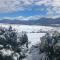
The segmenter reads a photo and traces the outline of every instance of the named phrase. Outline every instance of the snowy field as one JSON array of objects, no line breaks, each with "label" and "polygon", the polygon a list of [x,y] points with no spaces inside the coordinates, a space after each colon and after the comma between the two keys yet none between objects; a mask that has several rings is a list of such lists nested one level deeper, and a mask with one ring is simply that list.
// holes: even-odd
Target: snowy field
[{"label": "snowy field", "polygon": [[[30,46],[34,45],[40,42],[40,37],[44,36],[46,34],[44,33],[38,33],[36,32],[43,31],[50,31],[55,29],[53,27],[45,26],[41,26],[29,25],[20,25],[12,24],[14,25],[6,24],[0,24],[0,27],[4,27],[8,28],[10,26],[14,27],[12,28],[15,29],[19,32],[23,32],[21,31],[27,32],[27,34],[29,42],[30,42],[32,43],[28,46]],[[35,33],[32,33],[33,32]]]},{"label": "snowy field", "polygon": [[40,40],[40,36],[41,37],[45,35],[45,33],[27,33],[28,39],[30,43],[31,41],[31,44],[29,44],[29,48],[33,45],[35,45],[41,42]]},{"label": "snowy field", "polygon": [[32,32],[39,32],[41,29],[41,31],[45,31],[54,30],[54,28],[49,26],[42,26],[30,25],[23,25],[11,24],[0,24],[0,26],[8,28],[10,26],[11,26],[16,29],[16,30],[20,32],[22,31],[29,32],[27,33]]},{"label": "snowy field", "polygon": [[[28,39],[30,43],[29,43],[29,52],[27,53],[28,54],[26,58],[24,58],[23,60],[42,60],[40,59],[42,56],[40,56],[40,54],[39,54],[39,48],[36,48],[33,46],[41,42],[40,40],[40,37],[44,36],[46,34],[46,32],[48,32],[48,31],[53,31],[56,30],[56,27],[51,27],[51,26],[35,26],[35,25],[10,25],[10,24],[0,24],[0,27],[5,27],[8,28],[9,26],[12,26],[13,27],[13,29],[16,29],[17,32],[21,33],[21,32],[26,32],[27,33]],[[60,31],[60,28],[57,28]],[[41,33],[40,31],[42,31]],[[45,32],[44,32],[45,31]],[[9,52],[9,51],[8,51]],[[30,53],[29,53],[30,52]]]}]

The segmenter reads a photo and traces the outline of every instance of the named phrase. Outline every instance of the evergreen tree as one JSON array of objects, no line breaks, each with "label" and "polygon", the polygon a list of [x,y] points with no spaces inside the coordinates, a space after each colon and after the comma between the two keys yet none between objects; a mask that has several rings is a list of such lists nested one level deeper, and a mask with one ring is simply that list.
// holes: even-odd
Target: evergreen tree
[{"label": "evergreen tree", "polygon": [[47,55],[46,58],[48,55],[48,59],[46,60],[60,60],[60,33],[56,31],[52,33],[47,33],[46,35],[41,38],[41,40],[40,49],[41,53],[45,53]]},{"label": "evergreen tree", "polygon": [[[3,28],[0,29],[0,44],[1,46],[0,46],[0,52],[1,54],[0,54],[1,56],[0,57],[2,60],[10,60],[10,59],[13,60],[13,58],[15,55],[13,55],[17,53],[17,59],[19,59],[19,60],[23,59],[21,57],[25,57],[25,53],[22,51],[23,45],[25,47],[24,49],[25,50],[25,48],[27,48],[28,47],[28,38],[26,34],[22,34],[22,36],[21,37],[19,36],[19,39],[18,36],[19,34],[16,32],[16,30],[13,29],[12,28],[10,25],[9,29]],[[7,51],[9,51],[12,52],[11,55],[7,56],[6,55],[5,56],[3,55],[4,51],[7,53]],[[26,47],[24,45],[26,45]],[[5,50],[3,51],[3,50]],[[23,53],[21,54],[21,53]],[[19,40],[19,41],[18,40]],[[3,52],[2,52],[3,51]],[[13,52],[12,52],[13,51]],[[7,54],[8,55],[8,54]],[[4,58],[5,57],[5,58]]]}]

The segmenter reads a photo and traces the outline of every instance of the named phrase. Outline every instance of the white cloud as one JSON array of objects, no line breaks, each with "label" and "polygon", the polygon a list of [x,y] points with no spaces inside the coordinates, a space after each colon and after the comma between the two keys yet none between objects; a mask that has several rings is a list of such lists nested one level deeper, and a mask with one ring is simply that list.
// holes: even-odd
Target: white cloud
[{"label": "white cloud", "polygon": [[47,17],[51,17],[49,16],[53,17],[54,15],[54,17],[58,16],[59,18],[60,14],[60,0],[41,0],[35,3],[37,5],[42,5],[42,4],[46,6],[47,8]]},{"label": "white cloud", "polygon": [[48,15],[54,16],[57,15],[55,16],[60,16],[60,0],[51,0],[51,3],[48,7]]},{"label": "white cloud", "polygon": [[[27,9],[27,7],[34,5],[39,5],[37,6],[45,5],[47,8],[47,16],[53,16],[57,15],[60,16],[60,0],[0,0],[0,12],[9,12],[21,10],[20,11]],[[21,18],[20,16],[19,18]],[[28,17],[27,19],[29,19]]]},{"label": "white cloud", "polygon": [[24,10],[25,8],[26,7],[30,5],[32,5],[33,1],[31,0],[0,0],[0,11],[6,11],[4,12],[11,11],[15,11],[20,10]]},{"label": "white cloud", "polygon": [[24,21],[25,19],[25,21],[32,20],[37,20],[43,18],[50,18],[55,19],[60,17],[60,16],[56,16],[50,15],[46,16],[48,15],[44,16],[37,15],[33,16],[22,16],[12,17],[14,18],[10,17],[5,17],[0,19],[1,20],[20,20]]},{"label": "white cloud", "polygon": [[36,20],[42,18],[43,16],[36,15],[34,16],[22,16],[12,17],[14,18],[10,17],[4,17],[0,19],[1,20],[26,20],[24,21],[32,20]]},{"label": "white cloud", "polygon": [[44,5],[49,3],[50,0],[41,0],[37,2],[35,2],[36,5],[40,5],[44,4]]},{"label": "white cloud", "polygon": [[52,3],[53,6],[60,7],[60,0],[53,0]]},{"label": "white cloud", "polygon": [[31,5],[31,6],[34,5],[39,5],[39,6],[43,4],[45,5],[49,4],[51,0],[0,0],[0,12],[7,12],[12,11],[16,11],[20,10],[20,11],[24,10]]}]

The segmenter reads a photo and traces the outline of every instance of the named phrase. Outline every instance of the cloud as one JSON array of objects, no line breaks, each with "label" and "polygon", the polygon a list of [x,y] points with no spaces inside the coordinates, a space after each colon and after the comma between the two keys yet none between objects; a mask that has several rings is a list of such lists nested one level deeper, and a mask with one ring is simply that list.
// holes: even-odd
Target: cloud
[{"label": "cloud", "polygon": [[49,1],[47,0],[42,0],[35,2],[36,5],[40,5],[44,4],[44,5],[49,3]]},{"label": "cloud", "polygon": [[37,16],[19,16],[11,18],[12,17],[4,17],[0,19],[1,20],[26,20],[24,21],[33,20],[41,19],[39,18],[43,16],[35,15]]},{"label": "cloud", "polygon": [[55,16],[53,17],[60,16],[60,0],[41,0],[37,2],[34,4],[41,6],[39,5],[43,5],[47,7],[47,15],[46,13],[47,17],[51,16],[51,17]]},{"label": "cloud", "polygon": [[0,12],[7,12],[18,11],[22,11],[26,9],[28,9],[29,6],[33,6],[37,5],[41,6],[43,3],[45,5],[50,3],[50,0],[0,0]]},{"label": "cloud", "polygon": [[55,16],[60,16],[60,0],[51,0],[51,2],[47,9],[48,11],[48,15]]},{"label": "cloud", "polygon": [[[25,11],[23,10],[28,9],[29,6],[37,6],[35,5],[39,6],[43,5],[47,7],[46,10],[47,10],[47,14],[45,15],[50,16],[60,16],[60,0],[0,0],[0,12],[7,12],[20,11]],[[30,9],[31,11],[31,8]]]},{"label": "cloud", "polygon": [[25,9],[27,6],[32,5],[33,1],[31,0],[0,0],[0,11],[4,11],[2,12],[6,11],[4,12],[11,11],[15,11],[20,10],[20,11]]},{"label": "cloud", "polygon": [[25,19],[25,21],[32,20],[37,20],[43,18],[50,18],[55,19],[60,17],[60,16],[49,16],[51,15],[46,16],[48,15],[44,16],[36,15],[34,16],[19,16],[11,18],[12,17],[4,17],[0,19],[1,20],[20,20],[24,21]]},{"label": "cloud", "polygon": [[35,5],[36,1],[37,2],[41,0],[0,0],[0,12],[5,12],[18,11],[22,11],[26,9],[30,6]]}]

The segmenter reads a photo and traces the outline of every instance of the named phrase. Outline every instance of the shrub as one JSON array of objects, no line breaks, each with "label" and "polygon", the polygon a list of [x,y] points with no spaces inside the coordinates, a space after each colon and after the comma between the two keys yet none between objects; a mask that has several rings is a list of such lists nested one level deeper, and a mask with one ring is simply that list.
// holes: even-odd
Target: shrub
[{"label": "shrub", "polygon": [[[19,59],[23,59],[20,57],[25,57],[26,53],[24,52],[26,49],[27,47],[28,49],[28,38],[26,34],[27,33],[22,34],[22,35],[17,33],[16,30],[12,29],[11,25],[8,29],[4,28],[1,28],[0,31],[0,51],[1,55],[0,53],[1,56],[0,57],[1,59],[6,60],[11,60],[9,59],[14,60],[14,56],[17,60]],[[20,37],[20,35],[21,35],[21,36]],[[19,36],[19,37],[18,38],[18,36]],[[24,46],[25,45],[27,46]],[[24,48],[24,51],[23,50]],[[17,57],[16,58],[16,56],[17,56]],[[3,59],[3,58],[4,58],[5,59]]]},{"label": "shrub", "polygon": [[[48,55],[48,59],[46,60],[60,60],[60,33],[56,31],[52,32],[54,33],[48,33],[44,36],[41,38],[41,42],[40,47],[41,54],[44,53],[46,54],[46,58],[44,60],[47,58]],[[42,56],[41,58],[43,58]],[[43,56],[44,56],[44,55],[43,54]]]}]

